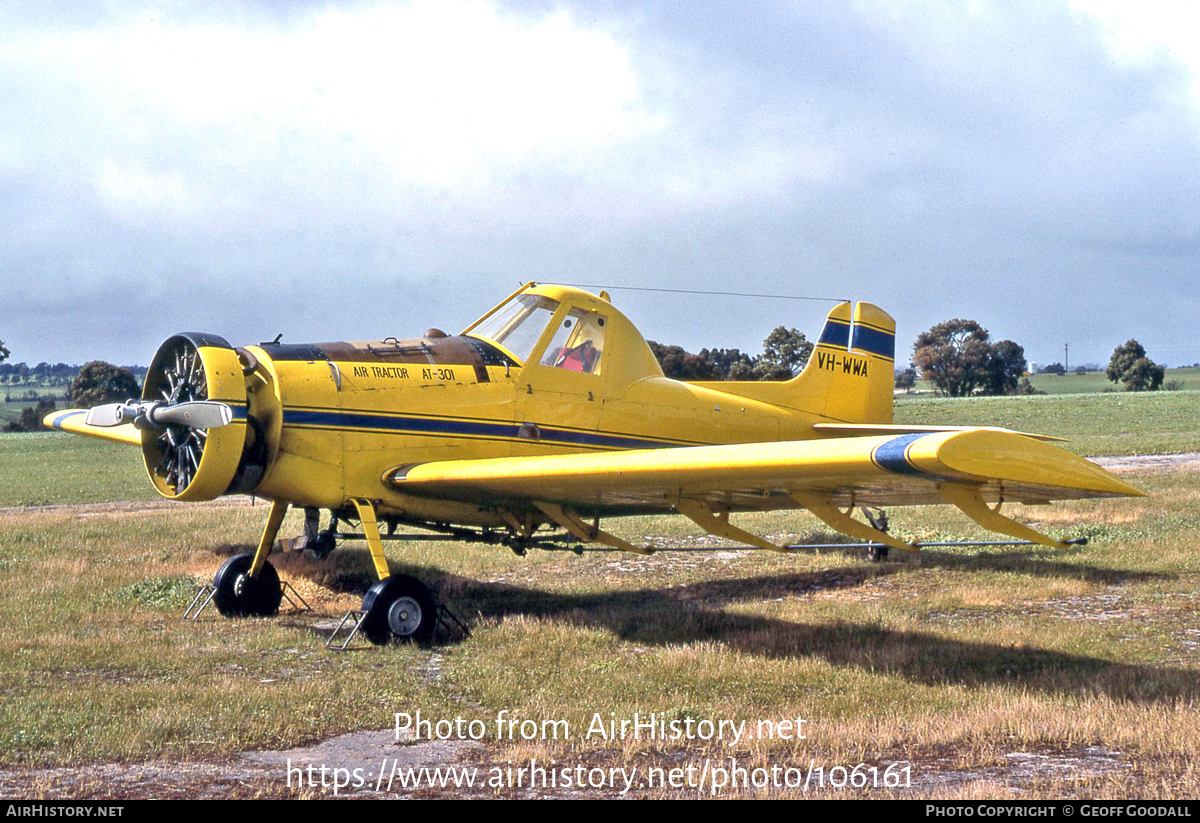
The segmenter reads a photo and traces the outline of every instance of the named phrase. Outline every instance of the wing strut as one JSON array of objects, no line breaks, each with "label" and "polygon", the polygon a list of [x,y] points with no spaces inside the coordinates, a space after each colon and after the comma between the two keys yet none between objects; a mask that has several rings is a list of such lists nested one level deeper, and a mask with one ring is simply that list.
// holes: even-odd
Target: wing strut
[{"label": "wing strut", "polygon": [[534,505],[556,523],[582,542],[597,542],[615,548],[644,555],[654,554],[652,550],[638,547],[602,530],[596,525],[590,526],[584,523],[575,512],[556,504],[538,501],[534,501]]},{"label": "wing strut", "polygon": [[792,492],[790,496],[806,509],[828,525],[841,533],[867,541],[881,543],[888,546],[909,551],[919,551],[918,547],[905,542],[881,530],[853,519],[848,512],[843,512],[829,499],[821,495],[807,492]]},{"label": "wing strut", "polygon": [[1032,529],[1000,513],[1003,500],[997,503],[994,509],[984,501],[977,488],[943,483],[938,483],[937,488],[940,495],[986,529],[1055,548],[1065,549],[1069,547],[1068,543],[1055,540]]},{"label": "wing strut", "polygon": [[729,512],[716,513],[704,502],[680,497],[674,504],[675,508],[710,534],[768,550],[787,553],[789,549],[777,545],[733,525],[729,521]]}]

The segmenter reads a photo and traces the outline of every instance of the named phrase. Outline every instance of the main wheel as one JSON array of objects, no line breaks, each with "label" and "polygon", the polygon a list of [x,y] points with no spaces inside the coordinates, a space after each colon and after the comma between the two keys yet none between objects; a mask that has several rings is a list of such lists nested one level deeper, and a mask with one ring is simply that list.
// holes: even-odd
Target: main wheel
[{"label": "main wheel", "polygon": [[216,590],[212,599],[219,612],[226,617],[269,616],[277,613],[282,599],[282,587],[277,573],[270,562],[265,562],[255,578],[249,577],[248,573],[253,561],[253,554],[242,554],[231,558],[222,565],[216,574],[213,584]]},{"label": "main wheel", "polygon": [[364,597],[362,607],[367,613],[363,620],[360,630],[372,644],[384,645],[394,638],[403,642],[427,643],[432,639],[437,623],[437,608],[429,589],[417,579],[407,575],[393,575],[373,585]]},{"label": "main wheel", "polygon": [[866,557],[871,562],[882,562],[888,557],[889,551],[889,546],[878,544],[872,544],[866,548]]}]

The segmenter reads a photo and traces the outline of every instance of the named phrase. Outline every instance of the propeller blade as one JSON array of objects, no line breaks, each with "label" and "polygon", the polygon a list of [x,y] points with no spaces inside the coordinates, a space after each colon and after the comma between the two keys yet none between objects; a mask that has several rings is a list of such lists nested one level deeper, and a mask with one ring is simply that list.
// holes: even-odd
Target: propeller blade
[{"label": "propeller blade", "polygon": [[[128,413],[125,403],[112,403],[89,408],[84,421],[89,425],[104,427],[113,427],[132,420],[134,415]],[[136,406],[134,412],[136,413]]]},{"label": "propeller blade", "polygon": [[212,401],[190,401],[167,406],[155,406],[149,414],[150,422],[157,427],[170,424],[203,429],[217,428],[229,424],[234,417],[230,405]]}]

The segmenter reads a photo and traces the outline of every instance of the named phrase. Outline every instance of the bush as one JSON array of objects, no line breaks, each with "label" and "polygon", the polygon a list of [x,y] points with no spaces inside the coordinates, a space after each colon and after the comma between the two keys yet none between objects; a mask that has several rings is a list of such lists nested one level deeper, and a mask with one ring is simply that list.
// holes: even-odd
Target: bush
[{"label": "bush", "polygon": [[26,406],[16,420],[12,421],[5,426],[5,432],[34,432],[43,430],[42,419],[48,414],[55,410],[55,403],[51,400],[42,400],[35,406]]},{"label": "bush", "polygon": [[1031,383],[1028,377],[1023,377],[1019,382],[1013,394],[1018,395],[1043,395],[1047,392],[1036,389]]}]

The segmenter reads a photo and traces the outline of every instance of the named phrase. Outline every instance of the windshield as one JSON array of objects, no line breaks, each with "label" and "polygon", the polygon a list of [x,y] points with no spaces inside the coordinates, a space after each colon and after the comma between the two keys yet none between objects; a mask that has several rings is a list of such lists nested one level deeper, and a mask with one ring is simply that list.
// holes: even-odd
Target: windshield
[{"label": "windshield", "polygon": [[526,294],[514,298],[471,330],[469,334],[497,344],[522,363],[527,359],[559,305],[557,301],[544,297]]}]

